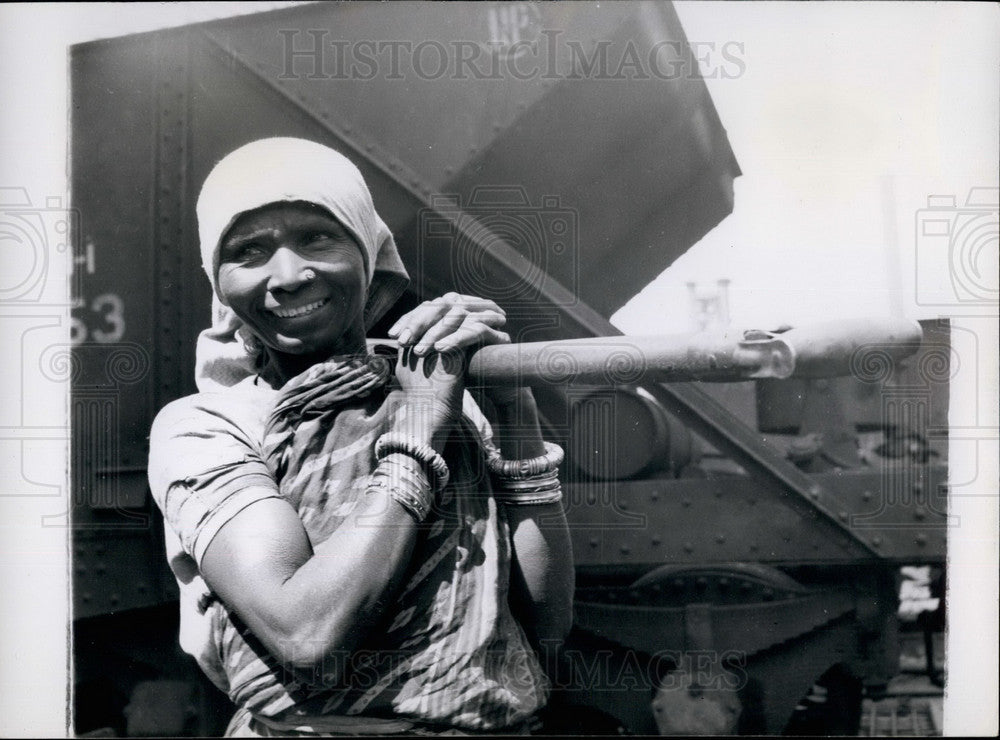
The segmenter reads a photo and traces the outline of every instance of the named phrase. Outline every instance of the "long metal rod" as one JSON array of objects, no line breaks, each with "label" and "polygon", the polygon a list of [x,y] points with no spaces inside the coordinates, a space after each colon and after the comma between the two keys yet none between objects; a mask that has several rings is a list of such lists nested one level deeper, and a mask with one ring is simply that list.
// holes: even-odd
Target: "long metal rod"
[{"label": "long metal rod", "polygon": [[[475,351],[469,359],[468,380],[471,385],[552,383],[556,384],[625,385],[688,381],[734,382],[760,378],[829,377],[853,374],[861,377],[916,352],[922,333],[916,322],[885,320],[850,320],[799,327],[781,333],[749,331],[737,337],[725,334],[695,334],[664,336],[614,336],[487,346]],[[384,355],[396,351],[396,344],[389,340],[368,340]]]},{"label": "long metal rod", "polygon": [[[839,519],[831,495],[773,449],[694,384],[676,381],[700,380],[731,382],[764,377],[829,377],[852,374],[860,378],[881,376],[894,362],[914,353],[920,345],[920,325],[902,320],[825,322],[780,333],[746,332],[740,339],[703,335],[644,337],[611,336],[483,347],[470,356],[468,378],[470,384],[511,383],[577,383],[601,385],[643,384],[665,407],[752,473],[775,479],[787,490],[786,503],[804,518],[823,520],[844,537],[842,545],[860,558],[879,557],[875,548]],[[399,350],[391,340],[369,340],[369,347],[387,355]]]}]

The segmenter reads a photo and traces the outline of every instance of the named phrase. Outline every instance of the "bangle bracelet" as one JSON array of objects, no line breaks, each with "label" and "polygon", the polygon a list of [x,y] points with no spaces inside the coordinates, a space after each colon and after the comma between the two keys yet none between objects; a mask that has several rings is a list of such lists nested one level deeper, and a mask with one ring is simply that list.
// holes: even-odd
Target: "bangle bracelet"
[{"label": "bangle bracelet", "polygon": [[433,496],[431,483],[422,465],[416,459],[404,453],[388,453],[379,463],[380,474],[389,478],[391,484],[407,486],[432,500]]},{"label": "bangle bracelet", "polygon": [[444,458],[429,445],[421,443],[411,436],[395,432],[387,432],[379,437],[375,445],[374,453],[377,460],[381,462],[387,455],[394,453],[402,453],[411,457],[420,463],[428,477],[435,492],[442,490],[447,485],[450,475],[449,470]]},{"label": "bangle bracelet", "polygon": [[554,468],[551,470],[525,477],[507,478],[498,476],[497,479],[498,484],[503,487],[516,487],[521,485],[538,484],[558,480],[559,468]]},{"label": "bangle bracelet", "polygon": [[423,522],[431,509],[433,502],[429,483],[422,469],[413,465],[414,460],[408,456],[400,454],[390,454],[381,461],[372,475],[366,492],[371,493],[377,490],[383,490],[419,522]]},{"label": "bangle bracelet", "polygon": [[522,480],[542,474],[547,474],[557,470],[564,458],[564,453],[561,447],[553,443],[543,441],[545,453],[537,457],[518,460],[508,460],[503,458],[498,454],[493,454],[486,459],[487,466],[491,473],[504,480]]},{"label": "bangle bracelet", "polygon": [[561,488],[558,488],[553,491],[515,495],[507,492],[495,495],[496,500],[501,504],[518,506],[525,505],[540,505],[560,502],[563,498]]},{"label": "bangle bracelet", "polygon": [[549,473],[545,473],[525,479],[498,479],[498,486],[504,490],[514,492],[523,491],[552,490],[561,486],[558,476],[558,468]]},{"label": "bangle bracelet", "polygon": [[514,484],[501,486],[503,492],[516,495],[521,494],[538,493],[559,490],[561,485],[558,479],[537,482],[535,481],[519,481]]}]

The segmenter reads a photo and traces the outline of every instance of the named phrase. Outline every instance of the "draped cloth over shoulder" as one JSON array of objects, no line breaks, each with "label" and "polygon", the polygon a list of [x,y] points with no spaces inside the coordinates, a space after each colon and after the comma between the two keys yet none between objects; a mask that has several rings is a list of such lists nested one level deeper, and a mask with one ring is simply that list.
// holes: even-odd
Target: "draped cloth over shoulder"
[{"label": "draped cloth over shoulder", "polygon": [[220,241],[242,213],[277,202],[305,201],[325,208],[352,234],[361,248],[365,261],[368,290],[364,316],[366,329],[371,327],[401,295],[408,283],[408,276],[399,256],[390,230],[377,214],[369,191],[358,168],[341,154],[321,144],[297,138],[269,138],[250,143],[234,151],[217,164],[204,183],[197,204],[200,247],[203,267],[213,287],[212,326],[199,335],[196,354],[196,381],[199,391],[216,390],[233,385],[254,373],[253,359],[241,340],[242,323],[219,296],[217,280]]}]

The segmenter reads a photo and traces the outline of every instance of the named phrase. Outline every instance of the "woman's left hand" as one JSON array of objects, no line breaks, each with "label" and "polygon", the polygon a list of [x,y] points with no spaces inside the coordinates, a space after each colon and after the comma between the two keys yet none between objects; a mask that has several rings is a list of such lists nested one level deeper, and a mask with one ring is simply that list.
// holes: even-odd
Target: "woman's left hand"
[{"label": "woman's left hand", "polygon": [[434,351],[438,352],[484,345],[511,343],[510,336],[502,330],[507,321],[504,310],[492,300],[450,292],[438,298],[425,302],[400,318],[388,331],[389,336],[397,340],[400,345],[412,347],[415,354],[422,356]]},{"label": "woman's left hand", "polygon": [[[510,344],[510,335],[502,330],[506,323],[505,311],[492,300],[450,292],[436,299],[425,302],[403,316],[387,331],[402,346],[411,346],[416,355],[423,356],[433,351],[439,352],[495,344]],[[486,395],[497,408],[511,406],[526,396],[533,403],[530,389],[512,386],[492,386],[485,389]]]}]

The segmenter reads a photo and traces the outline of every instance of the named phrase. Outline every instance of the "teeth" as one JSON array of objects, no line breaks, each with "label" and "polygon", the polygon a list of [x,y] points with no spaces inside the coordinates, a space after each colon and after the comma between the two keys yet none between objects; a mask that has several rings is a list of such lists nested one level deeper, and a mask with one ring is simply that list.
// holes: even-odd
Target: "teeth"
[{"label": "teeth", "polygon": [[326,304],[329,299],[323,299],[300,307],[284,309],[269,309],[270,312],[281,318],[291,318],[301,316],[310,313]]}]

